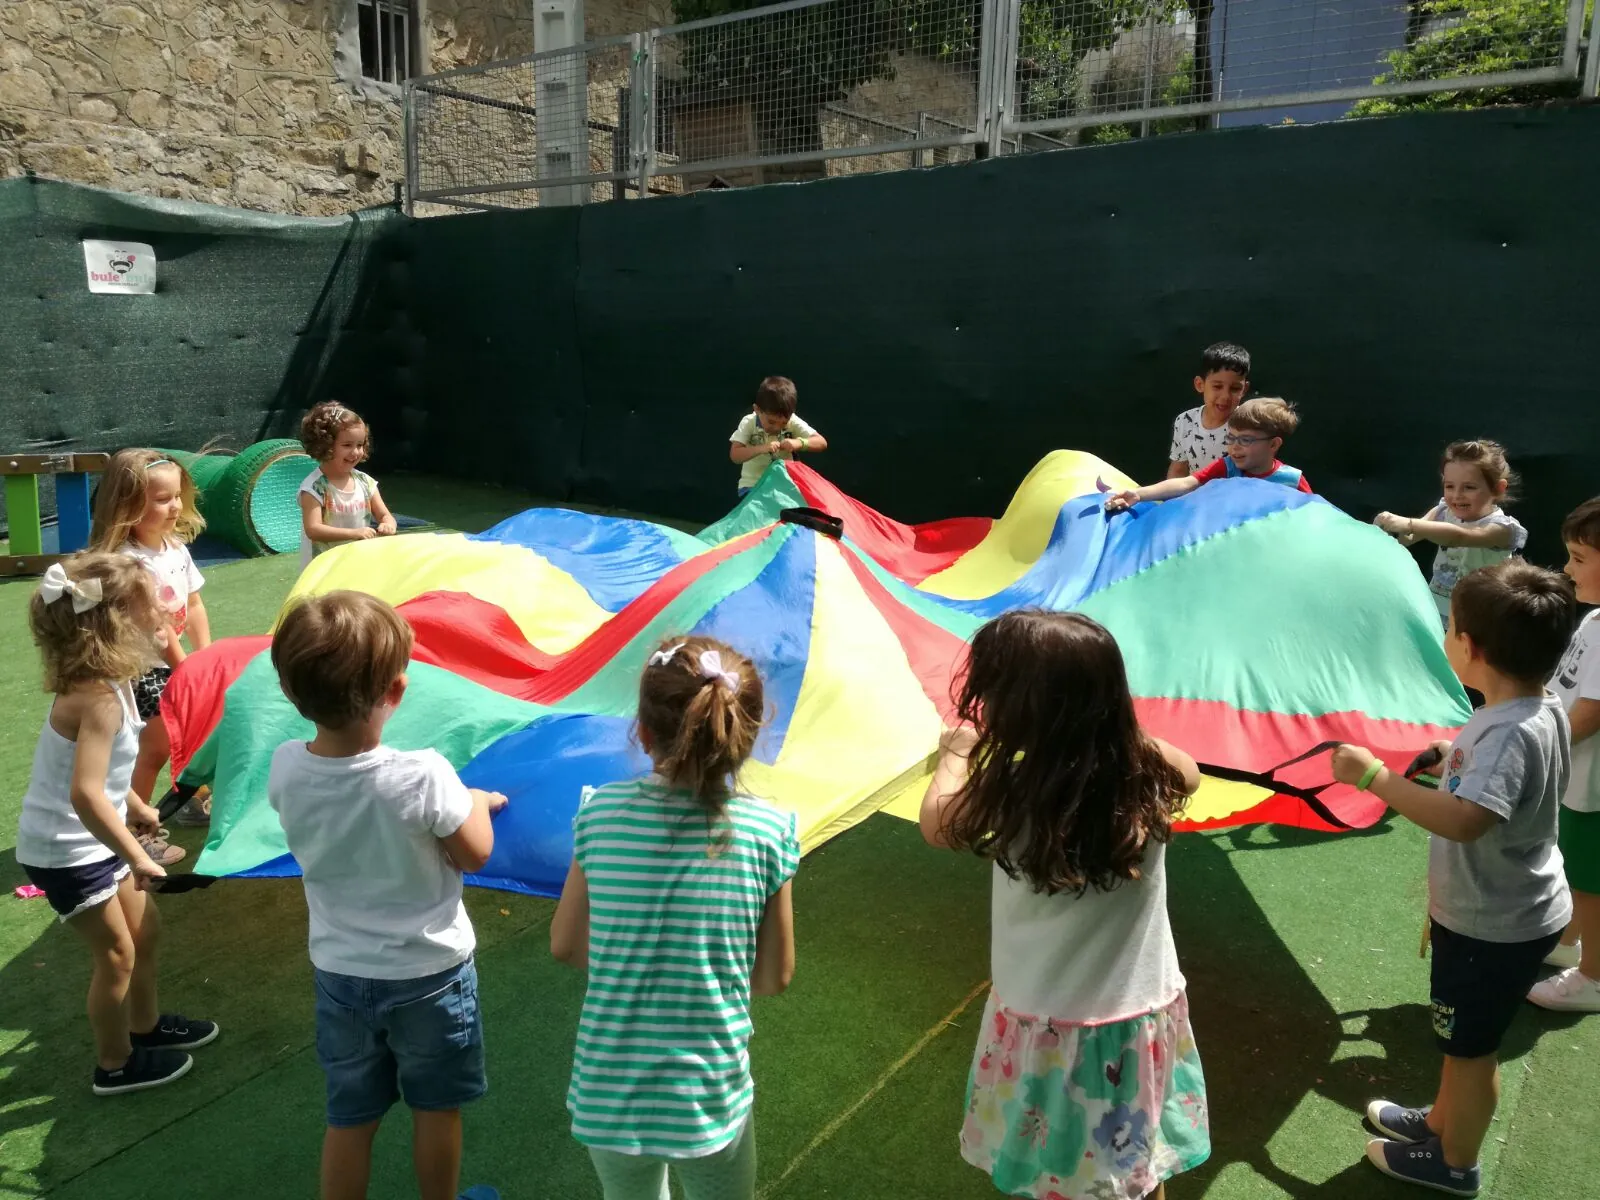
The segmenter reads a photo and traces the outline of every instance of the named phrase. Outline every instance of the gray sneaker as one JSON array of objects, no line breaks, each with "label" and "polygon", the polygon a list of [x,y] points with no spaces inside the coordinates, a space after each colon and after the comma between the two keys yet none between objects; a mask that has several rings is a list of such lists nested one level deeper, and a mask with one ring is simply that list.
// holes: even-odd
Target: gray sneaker
[{"label": "gray sneaker", "polygon": [[173,824],[182,827],[199,827],[208,826],[211,820],[210,805],[210,794],[208,788],[186,802],[172,819]]},{"label": "gray sneaker", "polygon": [[1427,1124],[1426,1119],[1432,1106],[1421,1108],[1406,1108],[1385,1100],[1375,1100],[1368,1105],[1365,1118],[1373,1128],[1386,1137],[1402,1143],[1411,1144],[1423,1142],[1438,1136]]}]

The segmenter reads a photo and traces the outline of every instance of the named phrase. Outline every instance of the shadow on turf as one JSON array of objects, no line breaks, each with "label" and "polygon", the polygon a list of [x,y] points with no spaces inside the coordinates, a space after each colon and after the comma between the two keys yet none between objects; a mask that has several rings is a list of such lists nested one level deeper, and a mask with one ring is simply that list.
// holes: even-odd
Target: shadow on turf
[{"label": "shadow on turf", "polygon": [[[322,1130],[322,1079],[311,1050],[313,1022],[304,905],[298,880],[225,880],[205,891],[163,898],[162,1005],[220,1021],[222,1038],[195,1053],[195,1070],[173,1086],[110,1100],[89,1093],[90,1039],[82,1008],[89,963],[73,932],[53,923],[0,970],[0,1029],[25,1033],[17,1048],[0,1056],[0,1165],[23,1165],[32,1179],[0,1169],[0,1196],[133,1200],[223,1194],[242,1185],[250,1200],[303,1200],[312,1191]],[[764,1176],[770,1178],[972,989],[985,972],[987,873],[978,862],[925,850],[913,825],[879,816],[808,856],[795,887],[800,970],[788,995],[756,1001],[755,1069]],[[563,1103],[584,977],[554,962],[548,951],[549,901],[468,888],[467,902],[478,937],[490,1094],[466,1114],[467,1180],[494,1183],[507,1200],[594,1200],[599,1191],[588,1157],[572,1139]],[[409,1127],[402,1113],[392,1113],[379,1136],[371,1195],[377,1200],[410,1195]],[[929,1122],[928,1145],[949,1147],[964,1066],[940,1078],[937,1129]],[[938,1163],[945,1185],[973,1174],[951,1154]],[[0,876],[8,890],[23,878],[10,858],[0,858]],[[180,838],[197,854],[193,830]]]},{"label": "shadow on turf", "polygon": [[[223,1039],[197,1053],[196,1071],[175,1087],[107,1101],[89,1095],[89,1035],[82,1012],[88,962],[71,932],[53,924],[0,970],[0,1029],[26,1033],[0,1060],[6,1102],[0,1106],[0,1162],[17,1164],[20,1147],[35,1139],[43,1154],[33,1180],[0,1173],[0,1193],[79,1200],[114,1190],[123,1198],[185,1195],[180,1183],[233,1184],[249,1178],[251,1197],[305,1196],[321,1131],[320,1076],[309,1050],[312,1027],[304,909],[297,880],[227,882],[209,891],[163,899],[166,1004],[223,1022]],[[1430,1098],[1439,1068],[1426,1010],[1420,1002],[1338,1013],[1280,937],[1240,876],[1226,839],[1186,835],[1169,855],[1174,922],[1211,1095],[1214,1153],[1209,1163],[1171,1183],[1172,1200],[1241,1192],[1234,1183],[1212,1188],[1222,1170],[1238,1162],[1294,1200],[1349,1200],[1404,1192],[1359,1161],[1364,1104],[1379,1094],[1410,1102]],[[764,1180],[768,1181],[982,975],[986,934],[986,874],[978,864],[925,850],[911,825],[878,817],[808,858],[797,885],[797,910],[803,913],[800,971],[791,995],[759,1004],[755,1050]],[[580,978],[551,963],[544,941],[544,902],[471,890],[468,900],[479,935],[492,1091],[467,1120],[469,1168],[512,1200],[582,1200],[595,1192],[589,1165],[566,1132],[562,1102]],[[776,1192],[776,1200],[918,1196],[965,1200],[998,1194],[954,1152],[975,1010],[970,1010],[904,1077],[870,1103]],[[1320,1138],[1350,1144],[1350,1164],[1320,1183],[1292,1173],[1316,1168],[1274,1140],[1313,1093],[1331,1102],[1341,1114]],[[380,1142],[374,1197],[408,1194],[404,1123],[396,1113]],[[1508,1056],[1571,1021],[1528,1009],[1513,1029]],[[23,878],[13,862],[0,857],[0,880],[7,892]],[[1374,1043],[1369,1053],[1336,1058],[1353,1041]]]},{"label": "shadow on turf", "polygon": [[[1413,1105],[1432,1102],[1440,1065],[1427,1004],[1418,1002],[1338,1013],[1278,935],[1229,860],[1236,850],[1310,845],[1326,835],[1281,827],[1263,833],[1255,828],[1181,839],[1168,859],[1171,895],[1203,898],[1203,903],[1170,905],[1206,1077],[1211,1113],[1213,1155],[1206,1164],[1169,1185],[1172,1199],[1205,1195],[1224,1168],[1240,1162],[1296,1200],[1364,1200],[1372,1195],[1409,1194],[1414,1190],[1383,1178],[1359,1159],[1367,1135],[1362,1119],[1369,1100],[1382,1097]],[[1352,1166],[1317,1184],[1285,1170],[1270,1149],[1273,1139],[1312,1093],[1335,1103],[1346,1114],[1327,1129],[1326,1137],[1351,1144]],[[1543,1034],[1567,1027],[1580,1018],[1524,1006],[1502,1048],[1502,1059],[1522,1057]],[[1374,1044],[1370,1053],[1341,1054],[1351,1042]],[[1381,828],[1339,837],[1376,836]]]},{"label": "shadow on turf", "polygon": [[[97,1098],[89,1090],[94,1051],[84,1010],[90,960],[75,933],[53,920],[31,944],[18,950],[0,972],[0,1029],[23,1035],[0,1059],[6,1102],[0,1106],[0,1195],[44,1195],[99,1163],[176,1124],[308,1044],[311,1015],[309,968],[305,958],[305,912],[297,881],[261,881],[159,900],[162,924],[161,1007],[218,1020],[224,1032],[218,1042],[195,1052],[195,1067],[186,1078],[171,1086],[122,1097]],[[9,854],[0,858],[0,885],[9,904],[12,889],[26,880]],[[14,1169],[19,1160],[34,1160],[22,1176]],[[189,837],[190,856],[198,854],[198,837]],[[157,1178],[149,1194],[164,1194]],[[145,1195],[136,1185],[124,1195]]]}]

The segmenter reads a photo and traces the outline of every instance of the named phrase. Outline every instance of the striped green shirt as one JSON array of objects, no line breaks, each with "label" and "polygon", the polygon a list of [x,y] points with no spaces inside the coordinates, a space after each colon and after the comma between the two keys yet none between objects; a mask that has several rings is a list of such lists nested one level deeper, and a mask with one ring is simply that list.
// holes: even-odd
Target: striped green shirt
[{"label": "striped green shirt", "polygon": [[578,1031],[568,1101],[575,1139],[588,1146],[628,1154],[687,1159],[711,1154],[729,1144],[742,1128],[754,1101],[748,1054],[750,981],[765,904],[797,870],[799,854],[795,817],[756,799],[736,795],[726,807],[732,838],[715,849],[703,808],[688,794],[654,777],[600,788],[587,797],[574,822],[574,854],[587,880],[590,907],[588,984]]}]

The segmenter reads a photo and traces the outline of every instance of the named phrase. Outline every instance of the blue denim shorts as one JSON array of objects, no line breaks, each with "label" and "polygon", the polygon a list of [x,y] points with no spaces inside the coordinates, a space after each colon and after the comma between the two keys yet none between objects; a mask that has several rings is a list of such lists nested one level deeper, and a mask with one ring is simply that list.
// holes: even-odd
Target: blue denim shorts
[{"label": "blue denim shorts", "polygon": [[327,1081],[327,1124],[337,1127],[359,1126],[380,1119],[398,1098],[414,1110],[448,1111],[481,1097],[487,1089],[477,975],[472,959],[458,966],[430,976],[406,980],[375,980],[315,970],[316,1050]]}]

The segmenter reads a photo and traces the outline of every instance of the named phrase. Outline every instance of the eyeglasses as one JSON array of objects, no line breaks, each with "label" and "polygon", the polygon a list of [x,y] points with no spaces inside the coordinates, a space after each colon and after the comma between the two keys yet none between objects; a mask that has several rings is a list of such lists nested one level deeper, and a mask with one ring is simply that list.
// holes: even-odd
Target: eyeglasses
[{"label": "eyeglasses", "polygon": [[1272,440],[1270,437],[1241,435],[1229,433],[1224,436],[1224,444],[1229,445],[1250,446]]}]

